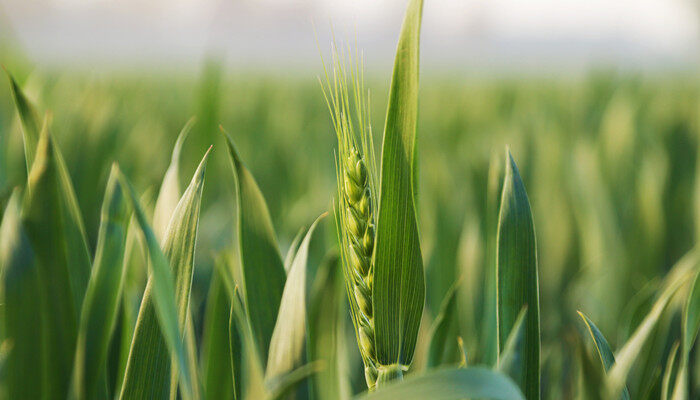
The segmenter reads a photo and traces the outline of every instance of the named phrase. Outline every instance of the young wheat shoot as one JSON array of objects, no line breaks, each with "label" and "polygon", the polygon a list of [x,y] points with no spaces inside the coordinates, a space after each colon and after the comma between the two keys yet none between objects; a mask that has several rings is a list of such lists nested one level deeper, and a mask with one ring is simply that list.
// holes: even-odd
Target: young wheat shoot
[{"label": "young wheat shoot", "polygon": [[349,50],[345,54],[334,49],[331,64],[332,79],[324,65],[325,81],[321,83],[338,141],[338,149],[336,161],[337,186],[336,223],[341,250],[341,256],[347,291],[358,344],[365,368],[365,379],[370,390],[375,388],[377,377],[377,359],[374,347],[374,325],[372,299],[373,269],[372,261],[376,220],[376,166],[368,110],[368,99],[364,87],[361,56],[356,53],[354,60]]}]

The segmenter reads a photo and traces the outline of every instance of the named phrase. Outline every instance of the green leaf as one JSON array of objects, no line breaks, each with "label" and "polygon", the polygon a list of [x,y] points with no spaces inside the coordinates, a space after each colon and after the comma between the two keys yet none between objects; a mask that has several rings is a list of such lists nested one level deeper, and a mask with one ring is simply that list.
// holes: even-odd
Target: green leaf
[{"label": "green leaf", "polygon": [[419,40],[423,0],[411,0],[406,13],[398,45],[393,72],[383,141],[380,194],[374,260],[373,313],[375,320],[375,347],[378,362],[383,365],[397,364],[403,367],[409,366],[412,361],[425,299],[425,282],[422,257],[419,239],[415,202],[415,185],[414,166],[418,94],[419,54]]},{"label": "green leaf", "polygon": [[40,399],[47,388],[43,373],[47,355],[43,338],[46,323],[43,307],[43,291],[39,281],[39,272],[34,253],[21,221],[21,209],[20,190],[14,189],[0,224],[0,266],[2,266],[2,284],[5,336],[12,346],[7,361],[5,383],[8,399]]},{"label": "green leaf", "polygon": [[287,253],[284,260],[284,268],[286,273],[288,274],[291,267],[300,245],[301,241],[304,236],[305,228],[301,228],[291,243]]},{"label": "green leaf", "polygon": [[245,305],[260,359],[264,361],[268,361],[268,350],[275,325],[285,284],[286,276],[269,212],[264,198],[254,178],[242,161],[232,139],[227,133],[223,132],[226,137],[237,188],[238,210],[238,233],[243,283],[243,294]]},{"label": "green leaf", "polygon": [[618,398],[623,391],[627,377],[633,365],[640,353],[647,339],[657,324],[663,312],[676,291],[695,274],[698,262],[697,254],[693,249],[677,263],[668,274],[664,281],[663,289],[650,311],[627,342],[617,354],[616,361],[608,374],[605,390],[606,398]]},{"label": "green leaf", "polygon": [[498,221],[504,174],[504,167],[500,153],[495,151],[491,155],[489,163],[487,182],[486,201],[485,232],[486,251],[484,259],[484,270],[483,311],[481,341],[480,347],[484,350],[482,360],[486,365],[495,366],[498,360],[498,350],[497,293],[497,270],[496,249]]},{"label": "green leaf", "polygon": [[349,377],[345,372],[347,358],[344,333],[346,328],[348,311],[344,276],[338,251],[334,249],[328,252],[315,275],[312,293],[311,306],[310,345],[312,346],[311,359],[323,361],[325,365],[324,369],[314,376],[314,394],[317,399],[350,399]]},{"label": "green leaf", "polygon": [[[234,378],[242,377],[240,386],[241,390],[238,394],[238,399],[262,399],[268,397],[268,392],[265,386],[264,381],[262,364],[257,351],[251,327],[243,305],[238,286],[236,286],[233,293],[229,332],[230,346],[232,357],[232,367],[234,371]],[[239,385],[235,385],[237,390]]]},{"label": "green leaf", "polygon": [[438,400],[460,400],[466,398],[479,398],[499,400],[520,400],[524,398],[519,389],[511,379],[500,373],[483,368],[474,367],[472,368],[444,369],[432,371],[420,376],[410,377],[401,382],[394,383],[379,389],[374,392],[358,397],[363,400],[392,400],[396,399],[407,400],[421,400],[425,399]]},{"label": "green leaf", "polygon": [[219,272],[214,270],[207,298],[207,304],[204,319],[204,325],[202,349],[202,372],[204,392],[208,399],[229,399],[233,397],[234,385],[230,351],[229,334],[229,325],[230,301]]},{"label": "green leaf", "polygon": [[688,398],[687,389],[689,385],[688,378],[688,365],[690,357],[690,353],[696,340],[700,326],[700,273],[697,273],[693,282],[689,296],[684,308],[682,324],[682,336],[680,366],[677,374],[672,397],[673,400],[681,400]]},{"label": "green leaf", "polygon": [[516,165],[509,151],[506,153],[506,169],[502,191],[497,238],[497,304],[499,348],[504,348],[509,334],[515,325],[518,315],[525,305],[528,309],[525,325],[525,335],[523,347],[526,351],[521,360],[521,365],[517,368],[522,371],[522,380],[517,382],[529,400],[540,398],[540,333],[539,310],[539,291],[536,240],[533,220],[527,195]]},{"label": "green leaf", "polygon": [[162,182],[156,203],[153,219],[153,228],[157,238],[162,239],[172,215],[180,199],[180,181],[179,177],[180,157],[183,144],[194,124],[195,119],[191,118],[182,129],[178,136],[172,153],[171,162],[166,172]]},{"label": "green leaf", "polygon": [[322,370],[323,364],[317,361],[303,365],[300,367],[285,373],[276,376],[267,382],[268,392],[267,398],[273,400],[283,399],[307,378]]},{"label": "green leaf", "polygon": [[582,400],[602,400],[601,389],[604,385],[604,368],[599,368],[599,363],[595,361],[591,355],[586,351],[585,347],[581,341],[576,341],[577,345],[576,347],[581,369],[581,381],[580,388],[577,399]]},{"label": "green leaf", "polygon": [[242,375],[241,370],[243,366],[243,349],[241,327],[239,321],[245,320],[242,304],[239,298],[237,287],[234,287],[231,293],[231,307],[229,315],[228,338],[229,347],[230,365],[232,374],[233,386],[233,398],[238,399],[242,398]]},{"label": "green leaf", "polygon": [[73,211],[77,212],[77,205],[70,201],[72,189],[70,185],[66,186],[61,169],[60,154],[48,132],[45,124],[37,146],[36,157],[29,175],[27,191],[23,208],[23,224],[38,262],[39,280],[41,287],[40,291],[45,297],[47,340],[47,392],[53,396],[64,397],[68,392],[76,343],[78,314],[81,306],[88,279],[90,268],[90,260],[84,238],[79,232],[76,220],[72,219]]},{"label": "green leaf", "polygon": [[98,386],[106,370],[106,359],[109,342],[116,319],[122,285],[124,278],[124,252],[129,221],[128,206],[123,189],[118,182],[118,167],[114,164],[108,181],[101,212],[101,218],[95,260],[82,309],[76,349],[71,390],[71,397],[82,399],[91,399],[98,398]]},{"label": "green leaf", "polygon": [[311,226],[302,241],[291,265],[280,304],[278,317],[272,336],[269,348],[269,357],[266,368],[265,375],[266,385],[279,376],[285,375],[302,366],[307,362],[308,354],[308,328],[309,323],[308,312],[308,292],[307,285],[309,245],[313,234],[318,223],[326,214],[321,214]]},{"label": "green leaf", "polygon": [[527,355],[527,350],[524,346],[526,331],[525,319],[527,314],[527,308],[525,305],[518,316],[504,348],[499,358],[498,370],[508,375],[516,382],[522,382],[524,378],[523,359]]},{"label": "green leaf", "polygon": [[171,364],[171,352],[175,357],[177,362],[175,366],[180,374],[180,387],[183,397],[188,398],[198,395],[198,390],[190,366],[194,356],[182,340],[187,317],[194,258],[205,169],[209,151],[207,151],[174,212],[164,239],[162,251],[142,212],[134,191],[130,188],[130,194],[139,224],[145,236],[151,262],[151,271],[141,305],[137,321],[121,394],[121,398],[131,398],[144,396],[164,399],[170,396]]},{"label": "green leaf", "polygon": [[[596,351],[601,361],[604,371],[609,371],[615,363],[615,357],[606,339],[594,323],[586,315],[579,311],[577,312],[585,324],[594,342]],[[627,388],[625,387],[620,398],[624,400],[629,400],[630,396]]]},{"label": "green leaf", "polygon": [[461,353],[457,347],[457,340],[451,336],[456,336],[456,311],[457,289],[459,286],[459,282],[455,282],[447,292],[443,301],[440,307],[440,311],[435,319],[431,331],[430,342],[427,355],[426,368],[433,368],[446,363],[458,361]]},{"label": "green leaf", "polygon": [[[90,274],[91,260],[82,216],[80,211],[72,182],[62,155],[53,138],[49,134],[50,167],[56,170],[57,183],[59,187],[56,197],[61,200],[62,230],[64,231],[67,262],[71,266],[70,271],[75,298],[76,312],[80,310]],[[46,116],[43,121],[35,107],[28,99],[12,76],[7,72],[13,96],[21,121],[25,151],[25,158],[28,175],[35,161],[36,153],[41,150],[38,147],[41,136],[49,133],[50,118]],[[48,173],[53,176],[54,172]]]},{"label": "green leaf", "polygon": [[661,386],[661,400],[668,400],[670,385],[671,378],[675,364],[675,360],[677,355],[680,343],[676,342],[672,348],[671,352],[668,358]]},{"label": "green leaf", "polygon": [[11,92],[19,115],[23,133],[23,139],[27,172],[29,173],[35,157],[35,151],[39,140],[42,124],[41,117],[24,93],[12,75],[6,71],[10,84]]}]

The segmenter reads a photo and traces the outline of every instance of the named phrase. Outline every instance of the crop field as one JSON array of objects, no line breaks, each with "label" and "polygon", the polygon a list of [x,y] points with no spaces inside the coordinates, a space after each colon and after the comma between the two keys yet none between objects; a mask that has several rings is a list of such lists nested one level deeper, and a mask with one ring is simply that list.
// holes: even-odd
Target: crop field
[{"label": "crop field", "polygon": [[700,319],[700,257],[695,248],[700,232],[700,80],[694,73],[634,74],[602,69],[578,77],[446,75],[419,68],[421,0],[411,0],[398,39],[394,69],[365,71],[354,46],[323,47],[317,70],[290,76],[231,71],[214,58],[197,74],[113,73],[87,75],[66,69],[36,68],[8,50],[0,90],[0,399],[180,398],[185,399],[481,399],[700,399],[700,346],[695,345]]}]

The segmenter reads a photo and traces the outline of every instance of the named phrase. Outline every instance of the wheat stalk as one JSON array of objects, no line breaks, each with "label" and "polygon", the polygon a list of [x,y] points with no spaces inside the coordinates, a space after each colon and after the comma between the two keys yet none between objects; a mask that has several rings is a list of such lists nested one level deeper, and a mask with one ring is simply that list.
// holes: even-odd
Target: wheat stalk
[{"label": "wheat stalk", "polygon": [[365,367],[365,376],[368,387],[372,389],[376,386],[378,365],[374,345],[374,325],[372,299],[373,269],[372,260],[376,219],[374,211],[376,207],[375,185],[376,179],[376,166],[368,114],[368,97],[365,93],[362,72],[362,58],[356,54],[355,64],[349,50],[345,54],[334,49],[331,67],[332,80],[324,66],[326,82],[321,82],[338,141],[336,168],[338,187],[336,216],[343,268],[349,300],[359,348]]}]

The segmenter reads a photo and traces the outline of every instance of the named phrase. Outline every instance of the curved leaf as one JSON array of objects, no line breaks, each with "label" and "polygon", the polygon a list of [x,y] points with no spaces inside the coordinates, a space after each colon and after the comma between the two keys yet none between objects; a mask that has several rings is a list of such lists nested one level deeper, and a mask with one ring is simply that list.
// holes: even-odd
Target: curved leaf
[{"label": "curved leaf", "polygon": [[419,239],[415,203],[415,159],[419,61],[419,40],[423,0],[411,0],[407,9],[398,45],[391,84],[383,142],[380,193],[374,260],[373,313],[375,320],[375,348],[378,362],[383,365],[397,364],[408,367],[412,361],[425,298],[425,282],[422,257]]},{"label": "curved leaf", "polygon": [[364,400],[392,400],[396,399],[407,400],[421,400],[425,399],[438,400],[459,400],[467,398],[478,398],[500,400],[521,400],[525,399],[519,389],[511,379],[500,373],[483,368],[461,368],[459,369],[446,369],[438,370],[414,377],[410,377],[401,382],[394,383],[358,398]]},{"label": "curved leaf", "polygon": [[456,333],[456,310],[457,289],[460,282],[455,282],[447,292],[443,301],[440,307],[440,311],[435,320],[431,332],[431,337],[427,355],[426,368],[432,368],[450,362],[457,361],[463,354],[457,347],[457,341],[453,340]]},{"label": "curved leaf", "polygon": [[[598,354],[605,372],[609,371],[615,363],[615,358],[613,352],[604,336],[593,322],[585,315],[579,311],[577,312],[585,324],[594,342],[597,354]],[[620,398],[624,400],[629,400],[630,396],[627,388],[625,387]]]},{"label": "curved leaf", "polygon": [[8,398],[16,399],[25,398],[42,398],[46,385],[43,374],[46,354],[44,346],[43,334],[46,330],[43,306],[43,291],[40,284],[38,266],[32,249],[21,221],[21,209],[20,190],[14,189],[0,224],[0,264],[2,271],[3,314],[6,342],[10,341],[12,347],[8,355],[6,367],[6,375],[4,381]]},{"label": "curved leaf", "polygon": [[172,215],[180,199],[180,183],[179,178],[180,156],[183,144],[194,124],[195,119],[191,118],[182,129],[177,138],[171,157],[171,162],[164,176],[160,189],[156,203],[153,218],[153,228],[157,238],[162,239]]},{"label": "curved leaf", "polygon": [[608,373],[605,390],[607,398],[618,398],[623,391],[628,374],[641,351],[646,341],[657,324],[663,312],[676,291],[694,275],[698,262],[697,253],[693,250],[685,256],[672,268],[664,282],[663,290],[655,302],[650,311],[617,355],[615,363]]},{"label": "curved leaf", "polygon": [[509,151],[506,152],[506,169],[502,191],[497,238],[497,304],[499,348],[505,348],[509,333],[513,330],[518,316],[524,306],[528,309],[525,325],[525,334],[523,347],[526,351],[521,360],[521,366],[515,367],[522,372],[522,379],[518,383],[528,399],[540,399],[540,332],[539,309],[539,289],[536,242],[534,225],[528,198],[517,167]]},{"label": "curved leaf", "polygon": [[291,266],[282,297],[277,320],[272,336],[269,349],[269,357],[266,368],[265,377],[267,383],[279,376],[290,373],[307,362],[308,349],[307,345],[308,329],[308,295],[307,282],[309,245],[318,222],[327,214],[323,214],[316,219],[309,229],[299,247]]},{"label": "curved leaf", "polygon": [[22,127],[26,166],[29,174],[35,157],[35,152],[39,139],[42,125],[41,116],[26,96],[12,75],[6,71],[10,84],[11,92],[20,118],[20,122]]},{"label": "curved leaf", "polygon": [[[181,387],[184,397],[189,398],[199,394],[190,366],[194,356],[186,349],[181,334],[185,330],[188,308],[201,199],[208,152],[205,155],[175,210],[165,235],[162,253],[142,213],[137,212],[137,217],[147,242],[152,268],[143,298],[137,321],[121,394],[122,399],[144,396],[155,398],[168,398],[170,394],[171,366],[171,355],[168,349],[175,354],[178,360],[176,367],[181,376]],[[131,189],[133,208],[140,209],[136,197]],[[174,296],[175,303],[171,309],[171,302]]]},{"label": "curved leaf", "polygon": [[231,361],[229,337],[229,323],[230,301],[220,274],[216,269],[212,274],[210,287],[207,297],[207,304],[204,319],[204,325],[202,349],[202,372],[204,391],[206,398],[215,399],[231,398],[235,396],[233,392],[234,386]]},{"label": "curved leaf", "polygon": [[77,204],[71,203],[61,172],[60,154],[44,125],[37,147],[36,156],[29,177],[22,218],[25,229],[38,263],[40,291],[45,297],[44,306],[47,319],[47,369],[46,374],[48,386],[47,392],[54,396],[64,397],[68,392],[77,335],[77,320],[88,278],[90,267],[89,257],[83,236],[76,231],[77,226],[71,218],[71,209],[77,210]]},{"label": "curved leaf", "polygon": [[76,349],[71,390],[71,397],[82,399],[98,397],[98,387],[104,373],[109,342],[116,319],[122,285],[124,277],[124,252],[129,221],[128,206],[123,189],[118,182],[118,168],[114,164],[110,174],[101,211],[101,219],[95,260],[82,309]]},{"label": "curved leaf", "polygon": [[498,369],[512,378],[515,382],[520,382],[524,379],[523,360],[527,352],[524,345],[526,330],[525,320],[527,313],[527,307],[523,308],[518,316],[504,348],[499,358]]},{"label": "curved leaf", "polygon": [[268,349],[275,325],[286,278],[285,272],[269,212],[264,198],[253,176],[244,165],[230,136],[223,132],[226,137],[237,188],[238,208],[238,237],[239,241],[245,305],[260,359],[266,362],[268,358]]}]

